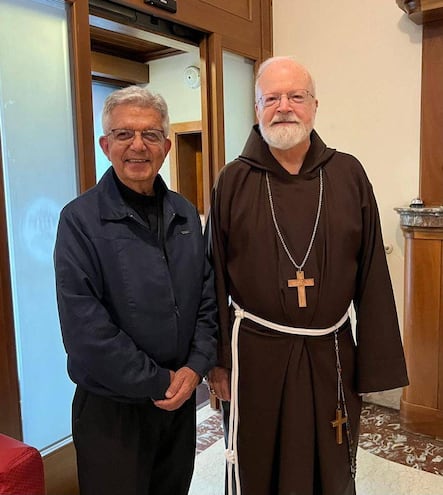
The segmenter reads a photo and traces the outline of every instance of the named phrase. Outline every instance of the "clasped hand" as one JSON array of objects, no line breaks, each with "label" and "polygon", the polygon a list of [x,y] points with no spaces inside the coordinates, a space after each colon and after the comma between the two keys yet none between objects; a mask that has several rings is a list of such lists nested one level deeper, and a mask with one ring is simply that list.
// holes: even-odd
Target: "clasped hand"
[{"label": "clasped hand", "polygon": [[200,383],[200,376],[193,370],[187,367],[183,367],[175,372],[171,370],[170,371],[171,382],[165,394],[165,399],[157,400],[152,403],[159,408],[168,411],[173,411],[181,407],[185,401],[189,399],[199,383]]},{"label": "clasped hand", "polygon": [[208,374],[207,380],[210,388],[211,393],[213,393],[221,400],[226,401],[230,401],[231,397],[230,392],[230,380],[231,370],[221,367],[214,367]]}]

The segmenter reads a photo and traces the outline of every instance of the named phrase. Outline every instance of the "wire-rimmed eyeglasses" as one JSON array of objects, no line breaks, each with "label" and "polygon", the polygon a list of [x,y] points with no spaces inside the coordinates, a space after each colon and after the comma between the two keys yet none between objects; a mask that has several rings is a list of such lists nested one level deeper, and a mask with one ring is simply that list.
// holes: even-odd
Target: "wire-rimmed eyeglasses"
[{"label": "wire-rimmed eyeglasses", "polygon": [[309,91],[305,89],[297,89],[287,93],[267,93],[263,95],[257,99],[257,103],[261,103],[262,107],[270,107],[279,104],[281,100],[282,96],[286,96],[287,100],[290,105],[296,105],[305,104],[309,98],[315,98],[313,94]]},{"label": "wire-rimmed eyeglasses", "polygon": [[139,131],[131,129],[120,129],[116,128],[118,129],[113,129],[108,133],[105,136],[111,135],[117,141],[123,143],[128,143],[132,142],[135,138],[136,133],[139,133],[144,143],[157,145],[163,142],[165,138],[164,132],[159,129],[146,129]]}]

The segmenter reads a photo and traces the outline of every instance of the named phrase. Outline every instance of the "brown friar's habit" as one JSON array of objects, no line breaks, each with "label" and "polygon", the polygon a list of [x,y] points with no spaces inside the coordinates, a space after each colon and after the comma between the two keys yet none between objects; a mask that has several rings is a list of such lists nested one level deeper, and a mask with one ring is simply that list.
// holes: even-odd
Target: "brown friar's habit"
[{"label": "brown friar's habit", "polygon": [[[219,365],[231,368],[230,338],[233,318],[230,298],[248,312],[278,324],[312,329],[330,327],[340,320],[352,302],[356,312],[356,345],[348,321],[338,333],[345,396],[353,440],[353,456],[357,446],[361,400],[358,394],[405,386],[408,382],[396,311],[381,232],[378,211],[372,188],[360,163],[353,156],[328,148],[314,130],[311,135],[311,145],[298,175],[291,175],[273,158],[256,125],[252,130],[242,154],[222,170],[213,191],[209,228],[220,315]],[[350,495],[356,492],[351,474],[347,434],[343,432],[343,444],[336,444],[336,430],[332,427],[337,405],[337,377],[334,335],[306,337],[278,333],[244,319],[241,324],[239,338],[239,420],[238,449],[242,495]],[[318,229],[311,252],[304,267],[305,277],[314,279],[316,285],[306,288],[307,307],[299,307],[296,287],[288,287],[288,280],[296,278],[296,271],[281,245],[273,223],[266,185],[265,172],[269,175],[276,216],[282,235],[293,258],[300,266],[308,248],[315,221],[319,196],[319,168],[323,169],[324,193]]]}]

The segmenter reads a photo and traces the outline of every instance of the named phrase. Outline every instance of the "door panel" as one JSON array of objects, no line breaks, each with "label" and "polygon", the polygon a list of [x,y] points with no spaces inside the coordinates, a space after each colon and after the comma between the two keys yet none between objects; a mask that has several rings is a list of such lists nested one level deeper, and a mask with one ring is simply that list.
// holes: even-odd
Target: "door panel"
[{"label": "door panel", "polygon": [[0,56],[1,64],[1,102],[2,155],[15,334],[20,391],[23,440],[41,450],[70,435],[70,408],[73,386],[66,374],[66,358],[61,338],[56,303],[52,255],[59,212],[63,205],[77,194],[77,178],[69,62],[67,13],[63,0],[47,4],[26,0],[1,0]]}]

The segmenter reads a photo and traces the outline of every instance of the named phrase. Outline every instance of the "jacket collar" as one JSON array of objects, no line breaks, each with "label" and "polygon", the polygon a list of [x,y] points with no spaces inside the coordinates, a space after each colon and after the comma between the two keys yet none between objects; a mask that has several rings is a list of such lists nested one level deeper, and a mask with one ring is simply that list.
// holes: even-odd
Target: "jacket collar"
[{"label": "jacket collar", "polygon": [[[112,165],[105,173],[95,187],[98,194],[99,210],[101,220],[114,221],[121,220],[135,213],[132,208],[126,204],[121,194],[113,176]],[[169,221],[176,216],[187,217],[187,213],[185,209],[182,201],[179,201],[179,196],[168,189],[168,188],[161,176],[157,175],[155,182],[155,188],[161,190],[163,194],[163,211],[165,221]]]}]

